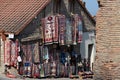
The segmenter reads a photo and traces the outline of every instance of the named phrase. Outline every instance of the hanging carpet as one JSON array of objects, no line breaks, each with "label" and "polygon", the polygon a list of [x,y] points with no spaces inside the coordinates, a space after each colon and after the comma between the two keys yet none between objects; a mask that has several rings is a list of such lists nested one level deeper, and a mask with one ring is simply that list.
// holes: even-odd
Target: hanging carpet
[{"label": "hanging carpet", "polygon": [[59,41],[60,45],[64,45],[65,43],[64,39],[65,41],[65,30],[66,22],[65,24],[66,20],[65,22],[65,16],[64,15],[60,15],[58,16],[58,20],[59,32]]},{"label": "hanging carpet", "polygon": [[44,40],[45,45],[46,44],[54,42],[58,42],[58,20],[56,16],[48,16],[50,17],[46,17],[46,18],[42,20],[42,23],[43,27],[42,25],[43,28]]}]

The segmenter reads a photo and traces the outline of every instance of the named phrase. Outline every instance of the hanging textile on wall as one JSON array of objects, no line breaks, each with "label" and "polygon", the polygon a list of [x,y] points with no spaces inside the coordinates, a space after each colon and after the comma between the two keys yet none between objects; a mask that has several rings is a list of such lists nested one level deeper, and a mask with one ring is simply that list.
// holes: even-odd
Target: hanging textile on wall
[{"label": "hanging textile on wall", "polygon": [[58,16],[58,20],[59,32],[59,41],[60,45],[64,45],[65,44],[64,39],[65,41],[65,28],[66,24],[65,26],[66,22],[65,24],[66,20],[65,22],[65,16],[64,15],[60,15]]},{"label": "hanging textile on wall", "polygon": [[13,65],[17,64],[16,61],[16,53],[15,55],[16,51],[16,45],[12,40],[11,43],[11,66],[15,66]]},{"label": "hanging textile on wall", "polygon": [[82,38],[83,30],[82,21],[81,17],[77,17],[79,18],[78,24],[77,28],[78,26],[78,38],[77,42],[80,43],[82,42]]},{"label": "hanging textile on wall", "polygon": [[33,55],[34,63],[39,63],[40,61],[40,55],[39,46],[39,42],[35,42],[37,43],[32,44],[32,50],[31,48]]},{"label": "hanging textile on wall", "polygon": [[41,77],[40,76],[40,70],[39,66],[41,65],[38,64],[32,64],[32,77],[37,78]]},{"label": "hanging textile on wall", "polygon": [[26,55],[27,59],[26,61],[32,62],[32,52],[31,45],[29,43],[27,46],[27,51]]},{"label": "hanging textile on wall", "polygon": [[73,35],[72,33],[73,39],[73,43],[75,46],[76,42],[77,40],[77,43],[81,43],[82,39],[82,33],[83,35],[82,26],[82,21],[79,15],[78,14],[74,14],[73,16],[74,20],[73,25]]},{"label": "hanging textile on wall", "polygon": [[66,19],[66,31],[65,36],[66,34],[65,38],[67,46],[68,45],[72,44],[72,20],[68,19]]},{"label": "hanging textile on wall", "polygon": [[44,60],[49,60],[49,57],[48,48],[49,47],[45,46],[43,48],[43,54]]},{"label": "hanging textile on wall", "polygon": [[11,60],[11,40],[7,39],[5,42],[5,47],[4,60],[5,65],[10,66]]},{"label": "hanging textile on wall", "polygon": [[[58,20],[56,16],[48,16],[50,17],[45,17],[47,18],[43,19],[42,23],[43,27],[44,39],[44,43],[48,43],[57,42],[58,40]],[[43,21],[44,21],[44,22],[43,23]]]},{"label": "hanging textile on wall", "polygon": [[15,42],[15,56],[14,67],[17,67],[17,58],[20,51],[20,44],[18,39],[16,39]]},{"label": "hanging textile on wall", "polygon": [[23,58],[23,62],[24,64],[27,60],[27,45],[22,45],[22,49],[24,54]]},{"label": "hanging textile on wall", "polygon": [[14,66],[12,67],[17,67],[17,60],[19,49],[19,44],[18,46],[19,42],[17,39],[15,42],[9,39],[8,38],[5,42],[5,50],[4,59],[5,65]]},{"label": "hanging textile on wall", "polygon": [[24,53],[23,62],[24,66],[22,67],[24,67],[23,72],[24,75],[31,77],[32,75],[31,71],[32,73],[32,49],[30,48],[32,48],[31,44],[24,44],[26,45],[22,45],[22,49]]},{"label": "hanging textile on wall", "polygon": [[73,24],[73,31],[72,29],[73,33],[72,35],[73,41],[73,45],[74,45],[78,44],[76,43],[77,39],[76,41],[77,35],[77,30],[78,20],[78,16],[79,15],[75,14],[73,16],[74,19]]}]

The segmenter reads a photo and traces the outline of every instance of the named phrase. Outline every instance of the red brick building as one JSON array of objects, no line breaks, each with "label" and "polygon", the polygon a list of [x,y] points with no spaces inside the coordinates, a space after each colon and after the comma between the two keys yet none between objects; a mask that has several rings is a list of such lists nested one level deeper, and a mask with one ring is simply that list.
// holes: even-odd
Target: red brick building
[{"label": "red brick building", "polygon": [[95,66],[94,64],[95,76],[96,80],[120,80],[120,72],[119,74],[120,70],[120,0],[98,0],[99,6],[100,7],[98,13],[97,12],[96,23],[96,53],[97,51]]}]

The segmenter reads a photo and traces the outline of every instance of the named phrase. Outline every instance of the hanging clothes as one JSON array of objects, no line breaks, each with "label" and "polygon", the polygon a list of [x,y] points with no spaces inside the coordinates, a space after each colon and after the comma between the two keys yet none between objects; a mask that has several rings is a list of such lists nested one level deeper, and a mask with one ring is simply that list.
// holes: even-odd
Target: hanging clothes
[{"label": "hanging clothes", "polygon": [[65,16],[63,15],[59,15],[58,18],[59,31],[59,41],[60,45],[64,45],[65,43],[64,39],[65,41],[65,30],[66,22],[65,24],[66,20],[65,22]]}]

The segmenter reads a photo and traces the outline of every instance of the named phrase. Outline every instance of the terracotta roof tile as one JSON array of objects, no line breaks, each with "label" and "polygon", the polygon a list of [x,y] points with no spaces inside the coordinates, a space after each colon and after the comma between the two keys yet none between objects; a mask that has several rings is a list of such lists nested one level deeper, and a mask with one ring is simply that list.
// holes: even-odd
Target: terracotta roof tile
[{"label": "terracotta roof tile", "polygon": [[5,30],[5,32],[12,32],[16,34],[17,34],[31,21],[38,13],[39,12],[52,0],[0,0],[0,29],[1,29],[0,31]]}]

